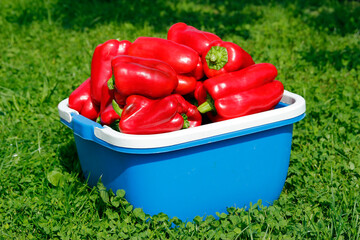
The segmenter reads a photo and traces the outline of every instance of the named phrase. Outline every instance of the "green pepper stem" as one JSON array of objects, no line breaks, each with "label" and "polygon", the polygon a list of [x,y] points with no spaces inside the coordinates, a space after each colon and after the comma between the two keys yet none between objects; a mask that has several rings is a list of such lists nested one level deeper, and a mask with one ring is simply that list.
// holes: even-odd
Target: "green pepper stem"
[{"label": "green pepper stem", "polygon": [[208,102],[210,101],[205,101],[205,102],[201,104],[198,108],[198,111],[203,114],[204,113],[212,111],[213,109],[210,103]]},{"label": "green pepper stem", "polygon": [[225,47],[217,46],[213,46],[208,52],[205,58],[209,69],[212,69],[219,70],[225,66],[227,64],[228,60],[228,53],[226,48]]},{"label": "green pepper stem", "polygon": [[99,115],[96,120],[96,122],[101,124],[101,119],[100,115]]},{"label": "green pepper stem", "polygon": [[109,89],[109,90],[113,90],[115,87],[115,82],[114,75],[107,81],[107,85]]},{"label": "green pepper stem", "polygon": [[186,114],[181,114],[184,120],[184,123],[182,129],[186,129],[190,127],[190,123]]},{"label": "green pepper stem", "polygon": [[115,112],[116,112],[121,118],[122,112],[123,111],[116,102],[114,99],[112,102],[112,106]]},{"label": "green pepper stem", "polygon": [[205,102],[201,104],[198,108],[198,111],[203,114],[204,113],[212,111],[216,113],[216,109],[214,104],[214,100],[209,93],[207,93],[207,97]]}]

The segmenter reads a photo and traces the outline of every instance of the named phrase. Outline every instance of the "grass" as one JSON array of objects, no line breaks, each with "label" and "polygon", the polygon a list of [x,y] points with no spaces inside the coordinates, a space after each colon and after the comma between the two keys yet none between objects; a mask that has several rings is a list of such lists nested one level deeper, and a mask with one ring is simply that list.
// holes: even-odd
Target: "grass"
[{"label": "grass", "polygon": [[[0,224],[0,239],[184,239],[360,239],[360,124],[360,98],[358,92],[360,80],[360,46],[359,25],[360,3],[355,1],[257,1],[250,3],[235,1],[131,1],[63,1],[51,0],[37,1],[15,0],[2,0],[0,4]],[[88,187],[82,175],[71,131],[60,123],[56,105],[89,76],[91,57],[96,45],[114,37],[133,41],[140,36],[155,36],[165,38],[167,30],[172,24],[180,21],[185,22],[200,29],[214,32],[225,40],[236,42],[249,52],[256,62],[271,62],[279,69],[278,79],[283,82],[287,90],[300,94],[307,100],[307,117],[295,125],[290,165],[287,179],[281,196],[272,206],[259,210],[256,204],[246,211],[242,209],[229,208],[227,213],[221,213],[218,217],[196,218],[191,222],[185,223],[162,214],[150,217],[140,209],[135,209],[124,199],[122,191],[115,197],[100,186],[92,189]],[[61,181],[57,182],[51,177],[55,174]]]}]

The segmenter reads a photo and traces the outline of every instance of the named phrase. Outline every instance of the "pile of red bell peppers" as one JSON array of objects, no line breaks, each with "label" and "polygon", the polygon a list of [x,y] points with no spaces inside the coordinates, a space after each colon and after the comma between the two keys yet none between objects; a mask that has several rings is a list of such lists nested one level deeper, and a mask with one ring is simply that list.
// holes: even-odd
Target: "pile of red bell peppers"
[{"label": "pile of red bell peppers", "polygon": [[276,106],[282,97],[284,88],[281,82],[276,80],[277,70],[274,65],[267,63],[261,63],[255,64],[250,54],[235,43],[223,41],[217,35],[197,29],[184,23],[176,23],[168,29],[167,39],[152,37],[139,37],[133,42],[125,40],[120,41],[112,39],[97,46],[92,57],[90,77],[71,93],[69,100],[69,107],[77,111],[83,116],[114,128],[121,132],[131,134],[152,134],[169,132],[199,126],[207,119],[213,122],[221,121],[270,110]]}]

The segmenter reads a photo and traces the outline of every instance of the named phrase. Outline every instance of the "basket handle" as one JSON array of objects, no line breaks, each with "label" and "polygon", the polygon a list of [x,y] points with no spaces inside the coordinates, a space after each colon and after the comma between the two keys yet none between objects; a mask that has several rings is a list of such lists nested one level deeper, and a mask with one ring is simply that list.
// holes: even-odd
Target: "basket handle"
[{"label": "basket handle", "polygon": [[79,113],[75,110],[68,107],[68,103],[69,101],[67,97],[66,99],[62,100],[58,105],[58,110],[60,118],[64,120],[68,123],[71,123],[72,121],[72,115],[79,115]]}]

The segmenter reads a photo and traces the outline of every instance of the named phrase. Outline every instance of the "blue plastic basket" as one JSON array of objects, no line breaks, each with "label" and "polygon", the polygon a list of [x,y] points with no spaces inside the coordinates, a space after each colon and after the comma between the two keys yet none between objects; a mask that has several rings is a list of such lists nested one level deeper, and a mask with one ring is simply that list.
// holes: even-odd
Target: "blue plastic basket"
[{"label": "blue plastic basket", "polygon": [[301,96],[285,91],[284,96],[276,108],[272,110],[239,118],[163,134],[143,135],[135,135],[119,133],[106,126],[105,127],[80,115],[74,110],[67,107],[68,99],[63,100],[58,106],[61,122],[73,130],[75,140],[81,166],[90,186],[96,185],[100,177],[104,185],[114,191],[123,188],[126,192],[126,199],[136,208],[142,208],[144,212],[153,215],[161,212],[165,213],[170,217],[177,217],[184,221],[190,221],[196,216],[214,215],[218,212],[226,212],[227,207],[249,207],[250,203],[256,203],[260,198],[264,206],[272,204],[280,195],[286,179],[290,157],[292,138],[293,123],[300,121],[305,115],[305,101]]}]

